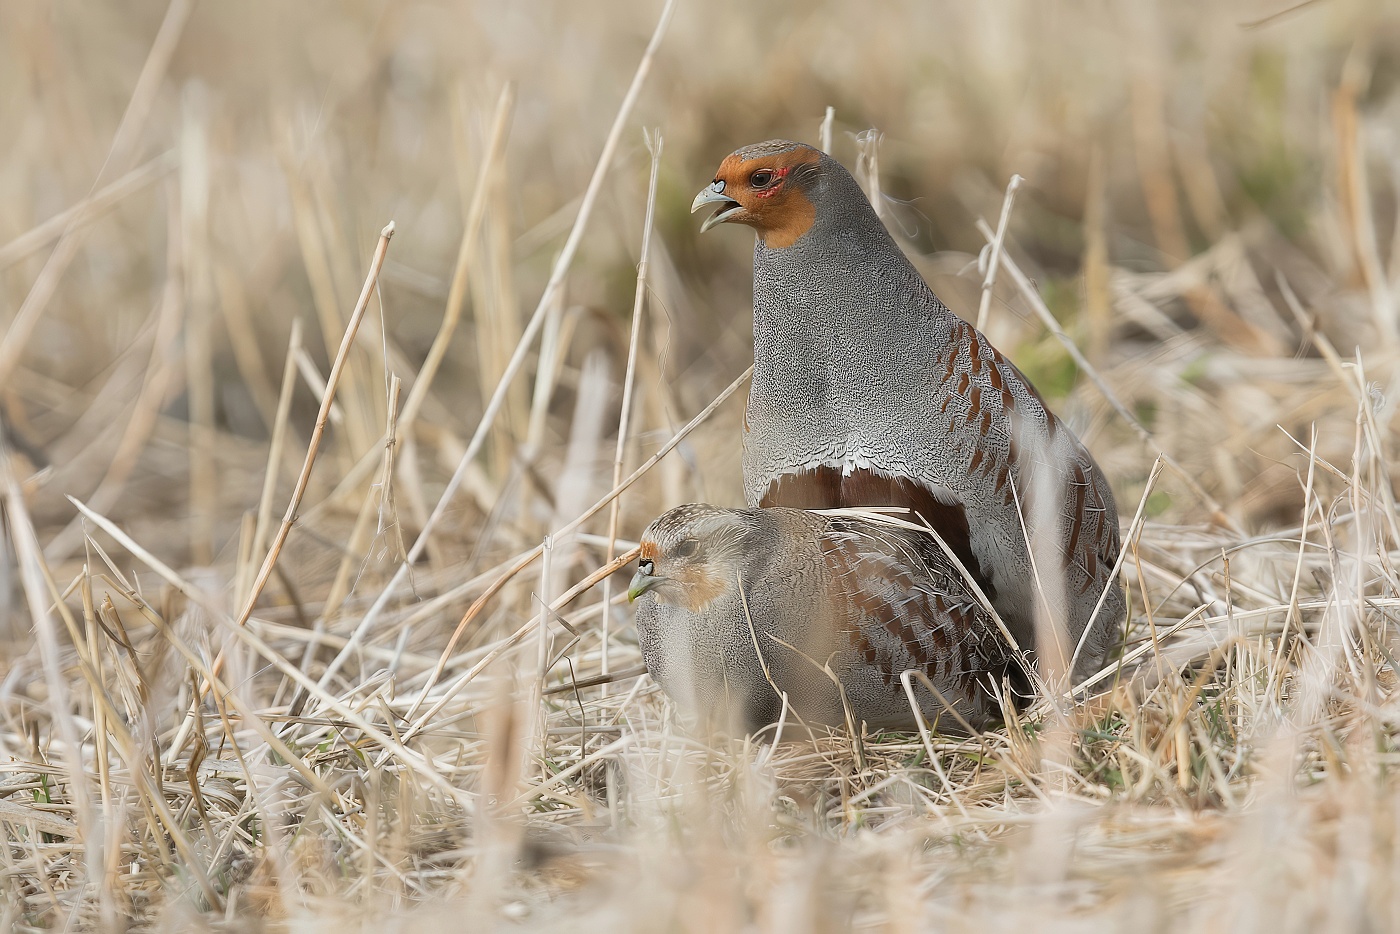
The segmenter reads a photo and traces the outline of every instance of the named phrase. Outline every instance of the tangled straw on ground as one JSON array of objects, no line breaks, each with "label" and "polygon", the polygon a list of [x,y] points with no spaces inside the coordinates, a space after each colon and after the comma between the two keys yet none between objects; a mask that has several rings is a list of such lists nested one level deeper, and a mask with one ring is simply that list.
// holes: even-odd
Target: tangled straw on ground
[{"label": "tangled straw on ground", "polygon": [[[0,928],[252,928],[488,924],[609,930],[1085,928],[1290,929],[1396,924],[1397,707],[1396,317],[1396,18],[1380,4],[1331,0],[1291,12],[1128,3],[1108,18],[1038,5],[896,4],[887,20],[824,4],[801,19],[728,15],[682,4],[668,27],[659,4],[537,5],[540,23],[487,5],[312,8],[176,3],[132,13],[20,3],[0,5],[0,82],[15,141],[0,178],[0,292],[11,315],[0,351],[5,552],[0,579]],[[694,240],[686,194],[736,141],[821,132],[854,165],[850,132],[874,123],[890,134],[864,140],[869,190],[928,199],[882,206],[938,292],[971,319],[989,279],[988,330],[1077,427],[1131,506],[1122,571],[1133,602],[1123,658],[1071,703],[1041,703],[1008,727],[978,736],[838,734],[765,746],[687,735],[643,673],[620,588],[605,583],[650,517],[687,499],[735,503],[748,306],[744,248]],[[342,344],[379,228],[399,224],[357,337]],[[989,239],[1012,172],[1026,176],[992,269],[970,257]],[[286,539],[275,548],[276,511],[290,503]]]}]

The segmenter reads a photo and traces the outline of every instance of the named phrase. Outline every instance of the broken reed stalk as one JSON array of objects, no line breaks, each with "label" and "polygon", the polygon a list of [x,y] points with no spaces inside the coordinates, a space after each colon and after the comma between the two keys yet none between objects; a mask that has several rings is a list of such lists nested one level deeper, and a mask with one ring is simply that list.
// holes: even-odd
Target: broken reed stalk
[{"label": "broken reed stalk", "polygon": [[[240,627],[245,625],[270,575],[297,515],[302,498],[305,494],[329,417],[332,402],[360,324],[369,305],[395,229],[392,220],[382,231],[361,293],[346,329],[327,381],[303,466],[291,496],[284,516],[235,622]],[[217,660],[212,669],[217,673],[220,666]]]},{"label": "broken reed stalk", "polygon": [[986,262],[985,276],[982,285],[978,312],[975,325],[978,331],[986,331],[995,282],[1003,251],[1003,246],[1016,193],[1024,179],[1018,174],[1013,174],[1007,186],[998,225],[994,236],[989,245],[990,254]]},{"label": "broken reed stalk", "polygon": [[[617,488],[621,482],[629,431],[642,319],[647,292],[647,268],[653,226],[660,159],[663,143],[659,130],[652,134],[643,134],[651,159],[649,182],[630,329],[627,362],[624,378],[612,477],[612,488]],[[601,623],[601,663],[604,676],[609,672],[610,612],[611,577],[604,579],[602,602],[605,607]],[[617,533],[621,497],[613,499],[609,509],[605,563],[612,561]]]},{"label": "broken reed stalk", "polygon": [[445,513],[480,450],[506,398],[509,388],[520,371],[571,266],[607,174],[623,129],[638,98],[674,9],[675,0],[667,0],[611,127],[580,204],[578,213],[533,314],[499,380],[468,445],[432,512],[424,523],[409,552],[352,633],[348,642],[327,667],[318,683],[323,688],[339,670],[407,579],[410,569],[423,553],[437,524]]}]

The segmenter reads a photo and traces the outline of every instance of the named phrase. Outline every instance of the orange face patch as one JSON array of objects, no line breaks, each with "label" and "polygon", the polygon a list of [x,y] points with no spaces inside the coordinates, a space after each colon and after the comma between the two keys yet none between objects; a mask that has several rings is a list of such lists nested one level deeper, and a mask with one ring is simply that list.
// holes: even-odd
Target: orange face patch
[{"label": "orange face patch", "polygon": [[644,561],[647,560],[655,560],[659,555],[659,551],[655,542],[649,540],[645,540],[640,543],[639,559]]},{"label": "orange face patch", "polygon": [[803,191],[793,183],[793,174],[820,161],[820,153],[816,150],[803,146],[775,155],[744,159],[732,154],[722,162],[715,176],[716,180],[724,182],[724,194],[738,203],[742,209],[729,219],[754,227],[767,246],[780,249],[790,246],[810,229],[816,218],[815,206]]},{"label": "orange face patch", "polygon": [[708,573],[700,568],[688,568],[686,573],[674,579],[679,584],[685,607],[692,613],[702,612],[715,600],[723,594],[729,585],[722,579]]}]

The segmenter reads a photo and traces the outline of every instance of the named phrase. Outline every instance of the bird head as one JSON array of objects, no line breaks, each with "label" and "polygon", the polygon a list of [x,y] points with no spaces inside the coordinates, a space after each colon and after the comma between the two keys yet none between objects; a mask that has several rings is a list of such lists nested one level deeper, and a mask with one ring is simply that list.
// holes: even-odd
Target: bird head
[{"label": "bird head", "polygon": [[694,613],[701,612],[736,586],[742,570],[749,525],[742,511],[723,509],[707,505],[688,505],[674,508],[650,524],[641,537],[638,569],[628,588],[629,603],[649,593],[658,603],[680,606]]},{"label": "bird head", "polygon": [[811,228],[816,218],[816,210],[811,194],[824,157],[820,151],[805,144],[782,140],[774,140],[741,148],[723,160],[712,182],[697,195],[692,205],[692,212],[713,204],[719,209],[702,224],[702,232],[722,223],[740,223],[753,227],[768,247],[778,249],[790,246]]}]

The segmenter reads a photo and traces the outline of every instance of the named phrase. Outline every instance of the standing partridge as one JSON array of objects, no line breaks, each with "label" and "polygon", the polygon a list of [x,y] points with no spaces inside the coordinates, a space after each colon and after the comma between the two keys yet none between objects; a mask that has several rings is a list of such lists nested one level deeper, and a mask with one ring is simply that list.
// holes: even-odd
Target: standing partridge
[{"label": "standing partridge", "polygon": [[1126,614],[1124,597],[1111,573],[1120,548],[1117,512],[1108,482],[1088,451],[1046,405],[1029,381],[980,332],[951,313],[932,292],[886,230],[855,180],[837,161],[808,145],[774,140],[742,148],[727,157],[691,207],[718,207],[701,229],[734,222],[755,228],[754,279],[755,364],[745,424],[744,471],[748,504],[812,509],[851,506],[898,506],[910,509],[944,538],[979,584],[1022,648],[1036,646],[1036,614],[1047,607],[1069,637],[1061,659],[1073,658],[1076,678],[1099,668]]},{"label": "standing partridge", "polygon": [[873,728],[910,729],[917,725],[900,675],[910,668],[927,676],[937,695],[917,678],[910,682],[925,719],[953,732],[963,723],[979,728],[1000,717],[993,691],[1011,659],[1006,642],[950,561],[929,561],[915,540],[929,536],[873,519],[828,515],[787,508],[725,509],[708,505],[685,505],[658,517],[642,534],[639,567],[628,594],[637,603],[636,626],[644,660],[653,677],[687,715],[722,726],[732,723],[752,732],[780,718],[784,693],[798,721],[835,726],[864,723]]}]

